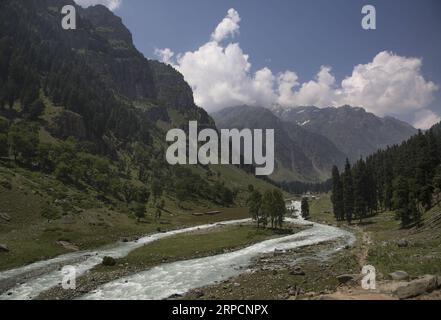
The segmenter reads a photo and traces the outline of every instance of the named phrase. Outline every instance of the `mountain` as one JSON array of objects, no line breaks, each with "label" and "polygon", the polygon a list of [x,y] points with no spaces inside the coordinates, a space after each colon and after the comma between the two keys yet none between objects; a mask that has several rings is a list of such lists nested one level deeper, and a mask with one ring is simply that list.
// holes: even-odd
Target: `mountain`
[{"label": "mountain", "polygon": [[230,129],[234,128],[241,129],[247,128],[252,129],[275,129],[275,146],[276,166],[275,171],[271,178],[276,181],[280,182],[287,181],[306,181],[311,182],[324,180],[330,177],[330,173],[333,165],[339,165],[344,164],[345,154],[338,150],[336,146],[324,136],[309,131],[294,123],[282,121],[269,110],[265,108],[245,106],[238,106],[225,109],[211,115],[214,119],[218,128],[223,129]]},{"label": "mountain", "polygon": [[[171,128],[187,129],[189,120],[197,120],[200,128],[215,128],[214,120],[194,102],[192,90],[180,73],[170,66],[147,59],[135,48],[130,31],[123,25],[122,20],[104,6],[98,5],[84,9],[70,0],[0,1],[0,166],[7,164],[55,177],[70,188],[91,190],[91,194],[110,203],[144,204],[151,194],[154,203],[164,194],[179,207],[185,202],[207,201],[219,205],[230,205],[233,197],[247,192],[249,184],[272,187],[231,165],[221,168],[196,166],[192,167],[173,167],[165,161],[166,133]],[[61,8],[66,5],[75,6],[77,14],[77,30],[63,30]]]},{"label": "mountain", "polygon": [[348,106],[344,106],[339,108],[326,108],[322,109],[314,107],[287,108],[277,107],[272,110],[281,120],[300,125],[306,130],[326,137],[330,140],[345,154],[353,161],[358,160],[361,156],[366,157],[380,149],[400,143],[418,132],[411,125],[391,117],[380,118],[371,113],[366,112],[363,108],[356,108]]}]

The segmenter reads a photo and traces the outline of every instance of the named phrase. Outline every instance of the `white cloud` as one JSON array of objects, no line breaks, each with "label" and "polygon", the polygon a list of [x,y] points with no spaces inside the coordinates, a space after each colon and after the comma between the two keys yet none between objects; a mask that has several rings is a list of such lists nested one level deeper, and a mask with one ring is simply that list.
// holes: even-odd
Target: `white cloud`
[{"label": "white cloud", "polygon": [[212,33],[211,38],[213,41],[220,42],[226,38],[230,36],[235,36],[239,31],[239,24],[241,19],[238,13],[235,9],[232,8],[228,10],[227,16],[223,20],[216,28],[214,32]]},{"label": "white cloud", "polygon": [[408,58],[399,56],[386,51],[382,51],[370,63],[356,66],[351,76],[343,80],[339,93],[341,101],[347,104],[359,106],[366,108],[367,110],[379,115],[392,114],[401,114],[422,109],[426,107],[433,101],[434,93],[438,88],[433,82],[426,81],[421,73],[422,60],[417,58]]},{"label": "white cloud", "polygon": [[415,118],[414,127],[420,129],[424,130],[429,129],[434,125],[440,122],[441,121],[441,117],[430,110],[422,110],[417,112]]},{"label": "white cloud", "polygon": [[174,53],[171,49],[167,48],[163,49],[155,49],[155,55],[159,57],[160,61],[167,64],[172,64],[172,58],[173,58],[175,54]]},{"label": "white cloud", "polygon": [[[244,104],[269,107],[275,103],[286,107],[307,106],[327,107],[347,104],[364,108],[380,116],[387,115],[408,115],[426,109],[433,100],[438,87],[432,82],[425,80],[421,72],[422,60],[418,58],[408,58],[384,51],[376,55],[371,62],[355,66],[351,76],[338,83],[333,75],[329,66],[322,66],[313,80],[302,83],[295,72],[289,70],[276,74],[266,67],[252,73],[249,55],[244,53],[239,43],[221,43],[239,33],[241,18],[236,10],[230,9],[227,15],[216,28],[209,41],[196,50],[180,54],[173,60],[174,54],[170,49],[157,50],[156,53],[161,60],[172,65],[183,74],[186,80],[193,88],[196,103],[211,113],[229,106]],[[426,119],[430,118],[426,112]]]},{"label": "white cloud", "polygon": [[112,11],[116,10],[117,9],[121,6],[122,2],[122,0],[74,0],[77,4],[81,6],[86,7],[99,4],[103,5],[107,7]]}]

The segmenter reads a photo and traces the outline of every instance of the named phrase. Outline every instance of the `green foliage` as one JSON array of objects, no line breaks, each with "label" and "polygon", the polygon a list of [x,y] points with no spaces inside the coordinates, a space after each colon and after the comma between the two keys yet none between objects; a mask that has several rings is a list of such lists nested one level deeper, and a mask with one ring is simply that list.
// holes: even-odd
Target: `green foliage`
[{"label": "green foliage", "polygon": [[276,189],[270,190],[265,192],[262,198],[261,213],[262,211],[261,218],[261,223],[265,226],[270,223],[272,228],[281,228],[283,224],[285,213],[286,215],[286,208],[284,200],[283,195],[280,190]]},{"label": "green foliage", "polygon": [[301,214],[304,219],[307,220],[310,218],[310,214],[309,203],[308,198],[304,197],[301,202]]},{"label": "green foliage", "polygon": [[138,203],[135,207],[134,209],[134,213],[139,222],[141,219],[145,218],[146,214],[146,206]]},{"label": "green foliage", "polygon": [[353,179],[351,170],[351,166],[348,159],[346,162],[345,169],[342,180],[343,180],[343,201],[344,207],[345,217],[349,224],[350,223],[351,223],[353,218],[354,212],[354,200]]},{"label": "green foliage", "polygon": [[42,217],[49,220],[55,220],[60,218],[60,215],[57,209],[52,205],[48,204],[42,208],[41,213]]},{"label": "green foliage", "polygon": [[249,206],[249,211],[253,220],[257,222],[257,226],[259,227],[260,223],[260,219],[262,203],[262,197],[261,193],[253,188],[253,190],[247,201],[247,205]]},{"label": "green foliage", "polygon": [[15,160],[23,163],[24,164],[29,165],[32,161],[36,155],[37,151],[38,139],[39,141],[37,128],[32,124],[25,122],[20,122],[12,125],[9,131],[8,136],[9,144],[10,148]]},{"label": "green foliage", "polygon": [[116,260],[114,258],[107,256],[106,256],[103,258],[102,265],[108,267],[112,267],[116,265]]},{"label": "green foliage", "polygon": [[337,221],[343,221],[345,218],[343,189],[343,185],[341,180],[340,178],[340,174],[338,168],[334,165],[332,172],[333,189],[332,194],[331,200],[333,205],[333,209],[334,215]]},{"label": "green foliage", "polygon": [[45,108],[45,106],[40,98],[38,98],[30,104],[26,111],[29,115],[29,118],[33,120],[34,120],[38,119],[43,112]]},{"label": "green foliage", "polygon": [[[365,160],[360,159],[352,168],[347,160],[344,174],[340,175],[336,169],[333,173],[333,181],[334,187],[332,199],[334,207],[334,213],[340,207],[341,199],[340,182],[343,187],[343,208],[347,219],[350,223],[354,217],[360,219],[377,214],[379,210],[395,210],[397,219],[401,220],[401,225],[405,228],[420,224],[422,213],[433,207],[434,197],[439,203],[439,195],[441,191],[441,123],[425,133],[420,132],[415,136],[400,145],[395,146],[379,151]],[[342,217],[336,214],[338,220]]]},{"label": "green foliage", "polygon": [[7,134],[7,133],[9,129],[9,121],[7,119],[0,116],[0,134]]},{"label": "green foliage", "polygon": [[0,157],[7,157],[9,152],[8,153],[9,149],[8,142],[8,138],[6,134],[0,133]]}]

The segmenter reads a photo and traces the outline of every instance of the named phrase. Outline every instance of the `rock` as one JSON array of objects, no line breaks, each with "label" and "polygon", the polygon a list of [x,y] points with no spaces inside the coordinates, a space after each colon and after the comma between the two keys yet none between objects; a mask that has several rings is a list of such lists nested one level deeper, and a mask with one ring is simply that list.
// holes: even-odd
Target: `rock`
[{"label": "rock", "polygon": [[296,267],[294,270],[290,271],[289,275],[290,273],[290,275],[299,276],[305,276],[306,274],[300,267]]},{"label": "rock", "polygon": [[200,298],[204,296],[205,295],[203,291],[199,289],[195,290],[194,289],[194,293],[196,298]]},{"label": "rock", "polygon": [[5,213],[1,212],[0,213],[0,220],[3,220],[7,222],[10,222],[11,219],[9,215]]},{"label": "rock", "polygon": [[6,245],[2,244],[0,244],[0,252],[8,252],[10,251],[8,247]]},{"label": "rock", "polygon": [[73,251],[79,251],[79,248],[76,246],[67,241],[58,241],[57,244],[63,247],[68,250]]},{"label": "rock", "polygon": [[437,281],[437,277],[432,275],[425,275],[424,277],[417,279],[397,287],[394,293],[399,299],[405,299],[415,297],[428,292],[432,292],[434,290],[438,287]]},{"label": "rock", "polygon": [[403,239],[399,240],[397,243],[398,247],[403,248],[407,247],[409,246],[409,242],[407,240]]},{"label": "rock", "polygon": [[349,274],[342,274],[344,275],[337,276],[337,280],[338,280],[340,284],[345,284],[349,282],[352,282],[356,280],[356,276]]},{"label": "rock", "polygon": [[107,256],[103,258],[102,264],[105,266],[115,266],[116,264],[116,260],[114,258]]},{"label": "rock", "polygon": [[395,281],[408,281],[409,279],[409,275],[404,271],[396,271],[394,272],[389,274],[390,278]]},{"label": "rock", "polygon": [[283,250],[275,249],[274,252],[274,256],[279,256],[284,254],[285,252]]},{"label": "rock", "polygon": [[239,283],[234,283],[234,287],[238,287],[236,288],[241,287],[241,284]]}]

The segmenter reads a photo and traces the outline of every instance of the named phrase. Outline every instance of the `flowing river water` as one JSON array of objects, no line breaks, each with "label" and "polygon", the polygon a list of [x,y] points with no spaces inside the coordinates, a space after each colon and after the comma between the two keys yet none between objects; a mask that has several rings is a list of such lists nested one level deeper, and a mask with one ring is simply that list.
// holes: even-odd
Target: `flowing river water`
[{"label": "flowing river water", "polygon": [[[193,289],[205,286],[234,277],[246,271],[251,264],[253,259],[262,254],[273,252],[277,250],[288,250],[326,242],[333,242],[325,254],[331,254],[355,242],[355,237],[350,233],[335,227],[314,223],[311,228],[292,235],[264,241],[237,251],[208,257],[162,264],[145,271],[107,283],[96,290],[82,297],[82,299],[132,299],[136,300],[145,299],[164,299],[176,294],[183,294]],[[145,237],[135,242],[121,243],[99,250],[72,253],[48,260],[39,262],[23,267],[6,271],[0,273],[0,283],[10,281],[18,284],[0,295],[0,300],[10,300],[31,299],[35,298],[41,293],[60,284],[63,278],[62,267],[68,265],[75,267],[77,277],[82,275],[102,262],[103,257],[108,256],[119,258],[127,256],[130,252],[146,244],[175,235],[225,225],[233,225],[247,222],[250,220],[235,220],[214,224],[210,224],[177,230]],[[300,218],[287,218],[286,221],[298,224],[311,224]],[[291,206],[296,210],[300,210],[300,201],[292,202]]]}]

